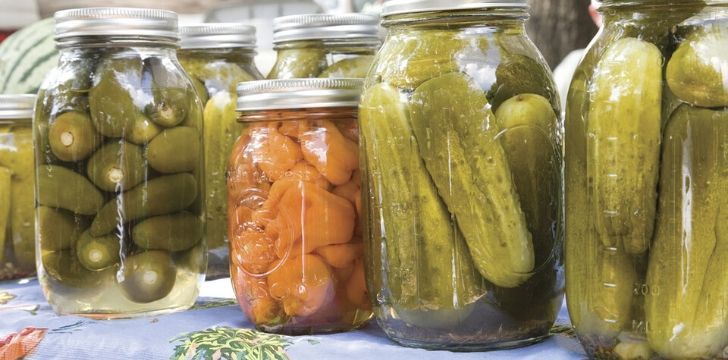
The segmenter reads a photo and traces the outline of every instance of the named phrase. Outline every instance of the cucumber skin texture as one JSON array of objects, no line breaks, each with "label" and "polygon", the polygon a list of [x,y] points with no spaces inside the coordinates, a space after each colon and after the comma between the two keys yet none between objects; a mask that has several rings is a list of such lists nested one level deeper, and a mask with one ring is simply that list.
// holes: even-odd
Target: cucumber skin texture
[{"label": "cucumber skin texture", "polygon": [[[376,209],[367,223],[374,224],[367,240],[374,243],[385,242],[386,251],[370,254],[369,259],[386,255],[386,263],[373,270],[374,275],[370,282],[370,292],[373,296],[383,291],[371,283],[383,283],[395,308],[413,310],[463,309],[485,293],[483,281],[479,277],[468,255],[459,231],[450,222],[450,217],[445,207],[439,200],[435,189],[420,158],[407,115],[407,110],[396,89],[386,84],[379,84],[369,87],[363,94],[360,109],[360,119],[363,145],[362,158],[366,159],[366,175],[364,194],[368,194],[369,209]],[[383,269],[387,274],[381,275]]]},{"label": "cucumber skin texture", "polygon": [[175,173],[192,171],[196,170],[200,162],[201,144],[201,137],[199,132],[194,127],[181,126],[165,129],[149,143],[146,148],[146,156],[150,166],[157,171],[164,173]]},{"label": "cucumber skin texture", "polygon": [[441,197],[455,216],[460,229],[464,235],[475,265],[483,277],[496,285],[509,288],[518,286],[529,278],[534,267],[533,245],[514,185],[505,153],[499,141],[495,140],[499,131],[495,118],[487,108],[488,103],[485,94],[462,73],[450,73],[427,81],[418,87],[412,95],[411,112],[412,125],[422,157]]},{"label": "cucumber skin texture", "polygon": [[276,62],[266,79],[281,79],[304,78],[316,78],[326,67],[326,53],[323,49],[311,48],[300,48],[296,49],[284,49],[278,51]]},{"label": "cucumber skin texture", "polygon": [[587,177],[593,179],[593,205],[597,232],[604,246],[613,247],[621,245],[629,254],[641,254],[647,250],[653,233],[657,200],[657,183],[659,172],[660,146],[661,138],[662,54],[655,45],[633,38],[623,38],[612,44],[598,63],[590,86],[591,100],[587,122],[588,141],[587,146]]},{"label": "cucumber skin texture", "polygon": [[188,213],[180,213],[178,214],[159,216],[149,218],[139,223],[133,228],[132,233],[134,243],[145,249],[154,250],[165,250],[173,252],[186,250],[198,244],[203,237],[203,227],[199,217]]},{"label": "cucumber skin texture", "polygon": [[[87,176],[96,186],[102,190],[112,192],[117,190],[117,186],[123,191],[130,189],[142,182],[147,174],[145,163],[142,152],[142,150],[139,146],[119,140],[119,142],[110,143],[101,147],[91,157],[87,166]],[[108,171],[114,168],[120,170],[123,174],[123,178],[117,184],[108,179]]]},{"label": "cucumber skin texture", "polygon": [[[106,203],[98,212],[91,225],[90,234],[94,236],[101,236],[112,232],[121,224],[147,217],[167,214],[182,210],[192,205],[199,195],[198,183],[193,175],[186,173],[158,177],[140,185],[131,190],[120,195]],[[123,218],[118,217],[121,212]]]},{"label": "cucumber skin texture", "polygon": [[647,335],[651,347],[662,356],[669,358],[706,358],[718,356],[728,342],[728,275],[725,265],[728,261],[728,155],[728,111],[693,108],[683,104],[672,116],[666,128],[661,170],[659,216],[647,274],[647,285],[651,290],[646,299],[646,314],[649,325]]},{"label": "cucumber skin texture", "polygon": [[40,248],[45,251],[57,251],[71,249],[83,231],[86,224],[75,219],[73,215],[62,210],[58,210],[43,206],[39,206],[36,210],[37,226],[38,230],[37,237],[40,244]]},{"label": "cucumber skin texture", "polygon": [[54,208],[62,208],[81,215],[93,215],[100,209],[103,204],[103,197],[100,191],[88,180],[84,176],[63,167],[54,165],[42,165],[37,168],[37,182],[38,204]]}]

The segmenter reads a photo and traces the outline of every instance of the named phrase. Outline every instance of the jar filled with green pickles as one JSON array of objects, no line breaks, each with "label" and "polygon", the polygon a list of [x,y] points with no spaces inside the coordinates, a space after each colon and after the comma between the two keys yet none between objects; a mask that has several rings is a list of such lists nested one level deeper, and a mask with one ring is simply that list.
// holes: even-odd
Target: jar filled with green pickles
[{"label": "jar filled with green pickles", "polygon": [[403,345],[439,349],[478,350],[520,346],[539,341],[548,335],[563,300],[562,247],[561,132],[559,101],[549,68],[525,33],[524,24],[528,16],[526,1],[515,0],[492,2],[424,0],[397,0],[384,2],[383,24],[389,32],[368,76],[360,104],[360,125],[366,226],[365,243],[368,286],[378,322],[388,336]]},{"label": "jar filled with green pickles", "polygon": [[728,154],[728,1],[627,1],[606,0],[601,9],[606,26],[592,44],[576,72],[569,92],[566,119],[566,272],[569,313],[581,341],[590,356],[601,358],[638,359],[679,359],[716,358],[727,355],[728,332]]},{"label": "jar filled with green pickles", "polygon": [[36,219],[39,280],[48,301],[57,313],[103,318],[127,317],[185,309],[194,304],[206,265],[204,218],[202,138],[202,106],[193,86],[176,59],[177,33],[177,15],[169,11],[125,8],[90,8],[67,10],[56,13],[56,44],[60,51],[59,64],[45,79],[39,92],[34,120],[36,179]]},{"label": "jar filled with green pickles", "polygon": [[374,56],[381,42],[379,36],[379,20],[376,16],[361,14],[309,14],[307,15],[294,15],[279,17],[274,20],[274,28],[273,41],[277,56],[276,62],[267,77],[269,79],[313,78],[365,78]]},{"label": "jar filled with green pickles", "polygon": [[205,168],[204,180],[205,184],[205,191],[208,256],[207,280],[229,276],[228,246],[226,214],[226,183],[225,174],[227,159],[235,141],[242,131],[243,124],[237,122],[236,105],[236,86],[241,82],[255,80],[263,78],[254,63],[256,36],[255,27],[236,23],[212,23],[180,27],[181,49],[178,53],[179,61],[190,77],[203,104],[204,139],[203,143]]},{"label": "jar filled with green pickles", "polygon": [[35,95],[0,95],[0,280],[7,280],[35,275],[34,188],[35,171],[33,164],[33,147],[31,122],[35,100]]}]

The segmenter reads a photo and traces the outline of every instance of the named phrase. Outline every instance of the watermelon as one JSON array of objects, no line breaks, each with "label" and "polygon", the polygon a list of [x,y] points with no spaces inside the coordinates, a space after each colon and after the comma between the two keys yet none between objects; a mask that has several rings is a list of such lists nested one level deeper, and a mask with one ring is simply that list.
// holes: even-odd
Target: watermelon
[{"label": "watermelon", "polygon": [[57,65],[58,55],[53,39],[54,33],[54,21],[52,17],[34,23],[14,33],[0,44],[0,94],[13,94],[36,93],[47,73]]}]

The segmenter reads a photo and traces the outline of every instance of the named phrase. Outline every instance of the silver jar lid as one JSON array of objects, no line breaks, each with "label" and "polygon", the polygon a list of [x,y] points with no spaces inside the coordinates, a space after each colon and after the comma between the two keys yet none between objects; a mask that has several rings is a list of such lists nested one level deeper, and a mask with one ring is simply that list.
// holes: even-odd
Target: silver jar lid
[{"label": "silver jar lid", "polygon": [[324,39],[353,39],[357,38],[368,39],[375,41],[379,41],[379,18],[373,15],[359,14],[340,14],[336,15],[328,14],[310,14],[306,15],[292,15],[275,18],[273,24],[273,43],[277,44],[282,42],[303,40]]},{"label": "silver jar lid", "polygon": [[245,111],[314,108],[335,107],[357,107],[363,84],[363,79],[343,78],[311,78],[309,79],[287,79],[251,81],[240,83],[237,88],[238,97],[237,104],[237,111]]},{"label": "silver jar lid", "polygon": [[182,49],[200,49],[223,48],[242,48],[253,49],[256,45],[256,27],[239,23],[205,23],[180,27],[180,45]]},{"label": "silver jar lid", "polygon": [[4,123],[4,120],[30,120],[33,116],[33,110],[36,99],[36,95],[28,94],[23,94],[21,95],[0,95],[0,123]]},{"label": "silver jar lid", "polygon": [[57,42],[71,37],[92,36],[144,36],[165,38],[178,40],[178,18],[176,13],[170,11],[154,9],[106,7],[97,7],[95,8],[84,8],[64,10],[55,13],[55,38]]},{"label": "silver jar lid", "polygon": [[383,2],[382,11],[382,16],[421,12],[453,10],[463,10],[489,8],[528,8],[527,0],[504,0],[488,1],[466,0],[391,0]]}]

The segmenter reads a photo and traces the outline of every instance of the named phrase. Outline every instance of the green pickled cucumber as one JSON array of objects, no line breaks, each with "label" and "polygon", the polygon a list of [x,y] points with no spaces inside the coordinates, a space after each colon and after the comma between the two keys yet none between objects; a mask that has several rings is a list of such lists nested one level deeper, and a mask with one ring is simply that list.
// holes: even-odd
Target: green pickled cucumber
[{"label": "green pickled cucumber", "polygon": [[90,114],[97,131],[107,137],[118,137],[127,136],[136,122],[143,121],[145,117],[135,99],[142,87],[142,81],[141,76],[143,64],[140,57],[129,57],[127,58],[107,58],[102,62],[96,75],[97,80],[89,93]]},{"label": "green pickled cucumber", "polygon": [[190,91],[187,87],[189,83],[188,79],[180,73],[169,72],[169,64],[159,57],[148,57],[143,60],[142,81],[142,85],[149,86],[151,83],[151,89],[144,88],[151,91],[151,101],[144,108],[144,112],[152,122],[166,128],[175,126],[183,122],[187,116],[188,104],[196,98],[194,91]]},{"label": "green pickled cucumber", "polygon": [[81,215],[93,215],[102,207],[104,199],[101,193],[91,182],[81,175],[66,168],[54,165],[43,165],[38,167],[37,173],[38,177],[37,181],[38,185],[38,204],[54,208],[60,208],[68,210]]},{"label": "green pickled cucumber", "polygon": [[276,62],[267,77],[269,79],[313,78],[318,76],[327,65],[326,58],[326,50],[315,48],[296,48],[294,49],[286,49],[278,50]]},{"label": "green pickled cucumber", "polygon": [[91,271],[82,266],[78,260],[74,251],[70,250],[62,250],[64,251],[44,252],[42,256],[42,262],[43,268],[47,274],[52,279],[64,286],[81,289],[90,289],[98,287],[106,277],[108,280],[109,272],[103,272]]},{"label": "green pickled cucumber", "polygon": [[660,179],[659,214],[654,242],[651,249],[647,278],[648,293],[645,308],[648,323],[647,334],[650,345],[660,355],[666,358],[716,358],[728,344],[728,274],[725,266],[728,261],[728,234],[725,229],[728,222],[728,128],[728,111],[693,108],[684,104],[674,113],[665,130]]},{"label": "green pickled cucumber", "polygon": [[359,56],[356,56],[352,58],[343,59],[336,62],[324,69],[318,77],[321,78],[365,78],[372,63],[374,57],[370,55],[363,55]]},{"label": "green pickled cucumber", "polygon": [[[382,239],[370,239],[374,242],[383,241],[386,245],[387,283],[393,305],[411,322],[415,322],[414,316],[426,317],[429,311],[456,311],[465,314],[470,312],[470,305],[485,294],[484,283],[476,271],[460,233],[452,223],[446,208],[439,200],[436,190],[420,157],[418,148],[412,133],[404,100],[396,89],[386,84],[378,84],[367,89],[362,96],[360,115],[364,153],[361,157],[366,158],[368,179],[365,183],[372,188],[366,192],[377,196],[366,201],[380,206],[375,218],[369,221],[382,225]],[[410,310],[420,310],[413,314]]]},{"label": "green pickled cucumber", "polygon": [[43,251],[57,251],[71,249],[88,223],[77,220],[72,214],[62,210],[58,210],[43,206],[37,208],[37,216],[38,240]]},{"label": "green pickled cucumber", "polygon": [[202,242],[186,251],[180,253],[179,257],[176,258],[175,262],[178,268],[188,271],[194,274],[204,274],[207,268],[208,258],[209,255],[206,243]]},{"label": "green pickled cucumber", "polygon": [[236,63],[204,56],[180,56],[180,62],[184,69],[192,78],[193,84],[203,104],[207,102],[208,97],[213,96],[221,91],[227,91],[231,93],[236,93],[237,85],[241,82],[256,80],[257,78]]},{"label": "green pickled cucumber", "polygon": [[683,101],[700,107],[723,107],[728,106],[728,84],[725,79],[728,75],[728,54],[726,50],[728,46],[728,27],[715,25],[705,29],[696,30],[688,36],[686,40],[679,45],[667,65],[666,74],[667,83],[674,94]]},{"label": "green pickled cucumber", "polygon": [[132,188],[142,182],[145,178],[147,174],[142,150],[139,146],[119,140],[117,142],[113,142],[103,146],[90,158],[87,167],[87,173],[88,177],[99,189],[110,192],[117,191],[125,191]]},{"label": "green pickled cucumber", "polygon": [[98,237],[91,236],[89,232],[85,231],[80,236],[75,246],[76,256],[83,267],[92,271],[96,271],[104,269],[114,265],[119,264],[120,256],[121,241],[116,234],[111,234]]},{"label": "green pickled cucumber", "polygon": [[195,77],[191,77],[191,81],[195,90],[196,93],[202,104],[206,104],[209,99],[210,96],[205,86],[202,81]]},{"label": "green pickled cucumber", "polygon": [[5,256],[6,242],[10,233],[9,229],[10,221],[11,197],[12,185],[11,178],[12,174],[10,170],[4,167],[0,167],[0,262],[5,262]]},{"label": "green pickled cucumber", "polygon": [[49,127],[48,136],[48,141],[51,150],[56,157],[63,161],[70,161],[75,162],[83,160],[90,156],[99,145],[99,141],[100,135],[97,133],[91,120],[87,114],[73,111],[75,112],[66,112],[55,118]]},{"label": "green pickled cucumber", "polygon": [[120,284],[124,293],[129,300],[140,303],[147,303],[161,299],[168,295],[173,288],[176,281],[176,267],[169,253],[164,251],[153,250],[155,251],[146,251],[129,257],[125,260],[124,269],[124,277]]},{"label": "green pickled cucumber", "polygon": [[555,93],[555,86],[547,68],[536,60],[527,56],[518,54],[512,54],[503,52],[504,59],[496,68],[495,74],[496,78],[496,83],[492,85],[488,94],[488,98],[495,112],[503,102],[517,95],[529,93],[539,95],[547,99],[554,109],[559,107],[559,100]]},{"label": "green pickled cucumber", "polygon": [[148,162],[151,167],[156,170],[163,173],[168,173],[189,172],[197,169],[200,161],[201,145],[200,133],[193,127],[181,126],[165,130],[152,140],[147,147],[146,152]]},{"label": "green pickled cucumber", "polygon": [[508,161],[502,146],[496,139],[499,129],[494,117],[488,109],[485,94],[465,75],[458,73],[449,73],[425,82],[416,89],[412,96],[412,126],[423,159],[440,195],[450,211],[456,218],[467,244],[476,267],[487,280],[501,287],[516,287],[529,278],[534,268],[534,254],[531,236],[519,202]]},{"label": "green pickled cucumber", "polygon": [[134,227],[132,233],[133,240],[135,244],[142,248],[152,250],[164,250],[174,252],[181,251],[189,249],[199,243],[203,236],[203,228],[201,220],[198,216],[188,213],[179,213],[179,214],[151,217],[141,222]]},{"label": "green pickled cucumber", "polygon": [[198,198],[198,185],[194,176],[186,173],[158,177],[148,181],[118,196],[105,204],[98,212],[91,225],[90,232],[92,236],[102,236],[110,233],[119,226],[131,221],[153,216],[170,214],[184,209],[190,206]]},{"label": "green pickled cucumber", "polygon": [[162,128],[150,120],[145,116],[137,116],[132,124],[131,130],[127,134],[127,138],[125,139],[134,144],[140,145],[144,145],[148,143],[156,136],[162,131]]},{"label": "green pickled cucumber", "polygon": [[640,254],[647,250],[653,233],[657,200],[657,184],[659,168],[661,133],[662,55],[659,49],[652,44],[633,38],[624,38],[611,45],[597,65],[591,86],[591,100],[587,122],[588,141],[587,148],[588,167],[587,175],[592,181],[597,233],[605,246],[612,247],[621,244],[629,254]]}]

